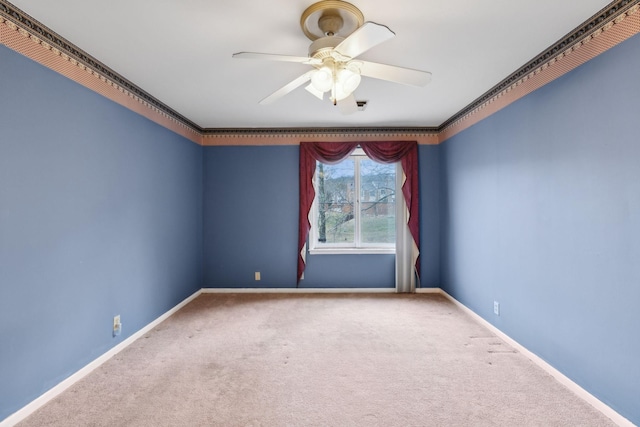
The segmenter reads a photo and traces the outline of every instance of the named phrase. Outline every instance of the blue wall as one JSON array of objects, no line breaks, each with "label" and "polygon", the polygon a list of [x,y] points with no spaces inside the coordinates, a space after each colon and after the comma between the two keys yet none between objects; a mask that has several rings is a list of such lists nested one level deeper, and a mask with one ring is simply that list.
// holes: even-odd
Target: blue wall
[{"label": "blue wall", "polygon": [[441,283],[441,199],[442,195],[440,158],[442,149],[440,145],[420,145],[419,150],[420,180],[420,252],[421,271],[420,284],[422,288],[441,288]]},{"label": "blue wall", "polygon": [[[204,213],[205,223],[204,246],[204,284],[209,287],[296,287],[299,184],[298,180],[299,146],[247,146],[241,147],[207,147],[204,153]],[[359,287],[370,288],[395,286],[395,260],[393,255],[308,255],[304,281],[300,282],[300,287]],[[439,280],[438,170],[437,165],[438,147],[420,147],[421,176],[425,210],[422,214],[423,227],[422,238],[429,241],[425,246],[428,250],[422,255],[423,285],[438,286]],[[254,271],[261,271],[261,282],[254,281]]]},{"label": "blue wall", "polygon": [[[640,36],[635,36],[568,74],[445,142],[442,157],[443,200],[442,207],[443,242],[442,263],[443,288],[449,293],[636,424],[640,424],[640,248],[640,142],[637,123],[640,116]],[[493,300],[500,302],[500,316],[493,315]]]},{"label": "blue wall", "polygon": [[[202,148],[130,111],[0,45],[0,421],[174,306],[202,286]],[[117,313],[122,317],[123,333],[112,338],[112,319]]]},{"label": "blue wall", "polygon": [[[262,287],[295,287],[296,266],[298,182],[297,161],[298,147],[253,147],[209,147],[204,149],[204,287],[250,287],[256,284]],[[261,282],[254,282],[254,271],[261,271]]]}]

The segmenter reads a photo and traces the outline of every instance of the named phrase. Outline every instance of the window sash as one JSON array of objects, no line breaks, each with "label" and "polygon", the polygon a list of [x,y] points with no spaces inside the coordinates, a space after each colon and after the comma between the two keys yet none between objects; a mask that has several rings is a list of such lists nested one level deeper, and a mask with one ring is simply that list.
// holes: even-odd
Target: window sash
[{"label": "window sash", "polygon": [[[318,178],[319,168],[317,168],[313,178],[313,185],[316,193],[311,210],[311,228],[309,250],[309,254],[336,254],[343,253],[374,254],[385,253],[394,254],[396,246],[395,239],[393,243],[372,242],[374,243],[363,242],[361,224],[362,226],[362,210],[361,163],[362,160],[371,160],[359,147],[348,157],[354,159],[354,199],[353,204],[354,226],[354,238],[353,242],[343,243],[327,243],[319,242],[319,231],[318,227],[319,213],[319,203]],[[394,190],[396,195],[402,193],[402,187],[398,188],[399,179],[394,179]],[[396,177],[403,172],[399,162],[394,163]],[[397,207],[398,200],[396,196],[395,203]],[[396,209],[394,209],[394,216],[396,216]],[[399,220],[395,217],[395,221]]]}]

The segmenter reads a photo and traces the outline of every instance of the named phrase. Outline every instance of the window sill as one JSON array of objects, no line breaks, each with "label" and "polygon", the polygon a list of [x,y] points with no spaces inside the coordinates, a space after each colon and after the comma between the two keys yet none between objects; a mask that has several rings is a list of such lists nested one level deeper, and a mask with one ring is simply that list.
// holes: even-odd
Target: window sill
[{"label": "window sill", "polygon": [[314,248],[309,250],[310,255],[354,255],[377,254],[396,254],[395,248]]}]

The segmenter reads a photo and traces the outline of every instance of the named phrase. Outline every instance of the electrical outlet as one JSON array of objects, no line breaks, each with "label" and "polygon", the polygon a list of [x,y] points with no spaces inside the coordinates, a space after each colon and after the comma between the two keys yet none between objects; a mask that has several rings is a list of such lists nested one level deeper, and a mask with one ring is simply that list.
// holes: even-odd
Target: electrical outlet
[{"label": "electrical outlet", "polygon": [[259,272],[255,272],[255,281],[260,281],[261,279],[261,273]]},{"label": "electrical outlet", "polygon": [[495,315],[499,316],[500,314],[500,309],[499,302],[495,301],[494,302],[493,310]]},{"label": "electrical outlet", "polygon": [[116,315],[113,319],[113,335],[114,337],[120,335],[122,326],[121,322],[120,315]]}]

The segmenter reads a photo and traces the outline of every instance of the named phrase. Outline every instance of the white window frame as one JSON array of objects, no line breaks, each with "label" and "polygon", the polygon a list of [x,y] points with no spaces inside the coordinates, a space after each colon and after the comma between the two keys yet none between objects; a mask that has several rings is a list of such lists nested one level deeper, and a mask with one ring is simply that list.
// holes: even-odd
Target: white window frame
[{"label": "white window frame", "polygon": [[[361,190],[360,183],[360,158],[370,159],[361,148],[357,148],[349,157],[355,157],[354,184],[357,196],[354,202],[354,220],[355,224],[354,243],[335,243],[327,244],[318,242],[318,191],[316,179],[317,169],[313,179],[313,183],[316,196],[314,199],[310,212],[310,216],[311,228],[309,236],[309,255],[334,254],[396,254],[396,243],[362,243],[360,240],[360,218],[361,214],[360,205]],[[396,194],[395,201],[396,205],[404,201],[397,195],[402,194],[401,181],[397,177],[402,175],[403,171],[400,162],[394,163],[396,176],[395,193]],[[397,210],[396,208],[396,222],[398,221]]]}]

